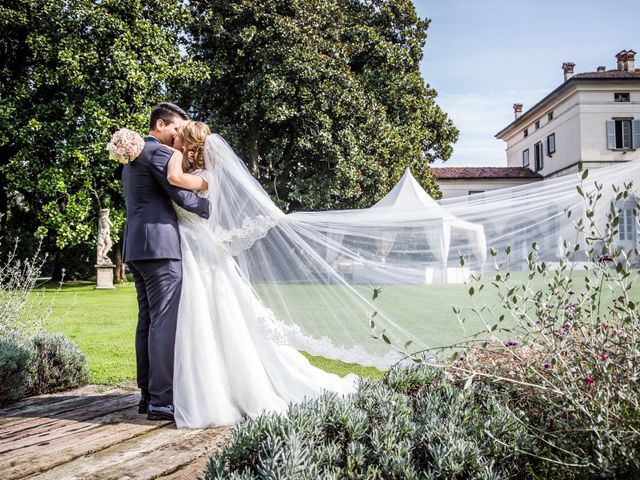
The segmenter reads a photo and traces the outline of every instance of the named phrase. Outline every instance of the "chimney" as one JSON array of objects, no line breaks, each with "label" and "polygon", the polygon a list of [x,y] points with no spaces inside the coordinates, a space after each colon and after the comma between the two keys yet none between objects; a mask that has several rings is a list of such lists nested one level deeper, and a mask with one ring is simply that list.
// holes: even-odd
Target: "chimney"
[{"label": "chimney", "polygon": [[514,103],[513,106],[515,118],[516,120],[521,116],[523,104],[519,103]]},{"label": "chimney", "polygon": [[616,54],[617,63],[617,67],[618,71],[635,71],[635,63],[634,59],[636,52],[632,50],[627,51],[623,50]]},{"label": "chimney", "polygon": [[626,70],[625,67],[627,51],[626,50],[622,50],[616,54],[617,64],[617,69],[618,71],[622,71]]},{"label": "chimney", "polygon": [[572,77],[574,73],[574,71],[575,63],[571,62],[567,62],[563,63],[562,67],[564,74],[564,81],[566,81]]},{"label": "chimney", "polygon": [[601,73],[606,71],[606,67],[604,66],[598,66],[597,68],[597,72]]}]

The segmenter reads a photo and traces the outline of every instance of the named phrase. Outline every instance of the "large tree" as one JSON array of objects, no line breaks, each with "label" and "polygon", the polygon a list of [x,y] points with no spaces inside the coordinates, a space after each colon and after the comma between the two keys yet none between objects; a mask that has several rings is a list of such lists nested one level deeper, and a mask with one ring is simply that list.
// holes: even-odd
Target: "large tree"
[{"label": "large tree", "polygon": [[113,131],[120,127],[129,127],[144,132],[151,105],[166,98],[176,85],[203,74],[195,63],[185,57],[180,45],[181,30],[186,21],[182,4],[171,0],[7,0],[0,7],[1,50],[0,118],[0,210],[5,216],[3,223],[5,237],[20,236],[28,232],[45,238],[45,249],[57,253],[58,265],[62,266],[61,254],[73,250],[87,252],[92,266],[97,214],[100,207],[110,207],[116,239],[124,221],[121,188],[114,175],[115,163],[107,158],[105,145]]},{"label": "large tree", "polygon": [[458,132],[435,102],[436,92],[425,83],[419,72],[429,21],[419,19],[410,0],[290,0],[229,0],[218,2],[190,0],[192,19],[190,32],[192,56],[208,65],[209,81],[189,86],[186,95],[194,111],[230,140],[246,161],[251,171],[282,206],[289,209],[316,209],[369,206],[389,189],[406,168],[410,167],[421,183],[437,197],[439,192],[427,164],[436,159],[448,159]]}]

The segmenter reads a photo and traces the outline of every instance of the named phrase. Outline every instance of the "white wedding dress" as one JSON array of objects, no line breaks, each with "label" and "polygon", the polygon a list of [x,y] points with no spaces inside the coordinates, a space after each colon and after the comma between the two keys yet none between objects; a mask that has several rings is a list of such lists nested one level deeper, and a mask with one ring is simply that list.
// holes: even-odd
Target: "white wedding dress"
[{"label": "white wedding dress", "polygon": [[[355,391],[357,378],[353,374],[343,378],[312,366],[302,354],[288,345],[278,344],[267,336],[261,326],[265,317],[272,315],[271,311],[263,305],[251,286],[244,278],[222,235],[211,228],[208,221],[175,206],[181,235],[183,281],[175,344],[174,391],[175,420],[178,428],[204,428],[235,423],[247,417],[254,417],[264,412],[285,412],[289,405],[318,395],[325,391],[347,394]],[[195,172],[211,182],[208,171]]]}]

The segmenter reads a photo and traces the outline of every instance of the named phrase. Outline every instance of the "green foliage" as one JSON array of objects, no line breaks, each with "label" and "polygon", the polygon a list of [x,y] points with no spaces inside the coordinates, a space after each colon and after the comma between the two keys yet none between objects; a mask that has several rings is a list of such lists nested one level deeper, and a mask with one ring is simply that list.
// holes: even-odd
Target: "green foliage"
[{"label": "green foliage", "polygon": [[12,237],[37,235],[45,239],[46,250],[53,251],[88,243],[95,233],[99,207],[111,207],[112,233],[116,239],[124,223],[121,188],[114,176],[115,162],[108,159],[105,145],[114,129],[127,126],[144,133],[150,105],[167,98],[178,83],[197,78],[202,74],[196,63],[181,55],[180,28],[186,22],[184,9],[180,3],[169,0],[109,0],[102,2],[91,0],[73,0],[66,2],[51,0],[12,0],[0,6],[0,47],[4,53],[0,62],[0,184],[0,212],[9,212],[2,225]]},{"label": "green foliage", "polygon": [[86,383],[88,378],[88,366],[85,358],[76,345],[61,334],[49,334],[40,330],[52,309],[51,300],[47,303],[45,295],[34,292],[42,263],[38,256],[22,261],[16,259],[15,250],[6,254],[6,261],[0,264],[0,402],[17,400],[23,396],[65,390]]},{"label": "green foliage", "polygon": [[[448,159],[458,132],[435,102],[436,93],[421,77],[419,67],[430,21],[419,19],[410,0],[326,1],[235,0],[230,2],[155,0],[68,0],[9,0],[0,6],[0,124],[0,213],[6,213],[0,224],[6,242],[25,237],[22,247],[29,253],[35,249],[34,239],[43,239],[45,250],[52,253],[57,279],[63,264],[92,255],[98,208],[110,208],[115,242],[124,224],[124,205],[121,188],[114,175],[115,163],[109,160],[104,147],[115,128],[127,127],[144,132],[150,106],[160,101],[181,99],[196,116],[208,121],[236,147],[273,198],[285,209],[369,206],[393,185],[407,166],[436,197],[439,193],[427,164],[435,159]],[[88,273],[74,266],[74,276]]]},{"label": "green foliage", "polygon": [[74,343],[61,334],[54,334],[42,332],[33,336],[29,341],[33,355],[31,360],[32,376],[30,380],[29,394],[43,394],[71,389],[88,383],[89,371],[85,356]]},{"label": "green foliage", "polygon": [[38,249],[32,257],[21,260],[17,258],[17,243],[11,251],[4,252],[0,249],[0,289],[0,338],[24,338],[40,330],[43,323],[50,311],[50,305],[45,302],[44,295],[34,292],[43,262]]},{"label": "green foliage", "polygon": [[0,404],[15,401],[23,397],[28,387],[30,380],[30,363],[33,356],[29,347],[18,341],[17,338],[9,337],[4,338],[0,338]]},{"label": "green foliage", "polygon": [[[544,456],[555,462],[554,474],[577,478],[637,478],[640,474],[640,315],[633,285],[638,279],[638,250],[624,247],[619,241],[620,205],[631,205],[635,222],[640,208],[632,183],[605,191],[602,185],[596,183],[577,187],[584,204],[576,212],[567,211],[567,218],[572,219],[578,235],[576,243],[564,242],[564,254],[557,269],[551,269],[534,244],[528,257],[528,271],[526,280],[518,283],[499,263],[491,284],[499,293],[501,314],[492,306],[475,305],[474,311],[481,319],[489,339],[485,348],[468,348],[463,357],[449,367],[461,381],[487,384],[506,393],[512,408],[525,410],[527,430],[544,444]],[[577,282],[574,261],[587,258],[592,261],[583,275],[584,282]],[[502,327],[505,314],[513,320],[515,327]],[[612,199],[605,210],[599,205],[604,198]],[[476,288],[482,288],[482,279],[475,278]],[[583,171],[580,178],[585,182],[589,172]]]},{"label": "green foliage", "polygon": [[[205,473],[206,479],[231,478],[277,478],[281,479],[344,478],[390,479],[445,478],[513,478],[524,473],[526,459],[512,447],[532,448],[531,439],[510,410],[495,398],[458,387],[447,380],[441,371],[424,367],[414,367],[410,369],[393,369],[381,381],[363,380],[356,394],[344,400],[330,394],[291,407],[286,416],[263,415],[236,428],[228,445],[212,457]],[[496,437],[508,447],[495,442]]]},{"label": "green foliage", "polygon": [[189,3],[193,20],[191,24],[191,53],[208,66],[209,80],[188,86],[185,99],[196,113],[229,139],[270,194],[286,209],[323,209],[341,207],[368,207],[391,187],[407,167],[411,167],[418,180],[437,197],[439,192],[428,167],[430,161],[449,158],[458,131],[435,103],[436,92],[425,83],[418,71],[429,21],[419,18],[409,0],[378,0],[367,2],[348,0],[311,2],[307,0],[284,2],[276,0],[214,2],[195,0]]}]

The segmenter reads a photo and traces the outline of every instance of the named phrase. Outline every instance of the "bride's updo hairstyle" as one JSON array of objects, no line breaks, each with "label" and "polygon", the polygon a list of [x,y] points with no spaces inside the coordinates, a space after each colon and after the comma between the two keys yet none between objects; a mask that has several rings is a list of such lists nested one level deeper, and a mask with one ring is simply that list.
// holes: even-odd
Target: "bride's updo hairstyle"
[{"label": "bride's updo hairstyle", "polygon": [[198,169],[205,169],[204,152],[205,138],[211,134],[209,127],[204,122],[194,121],[187,121],[178,131],[178,136],[184,149],[183,166],[183,171],[188,172]]}]

